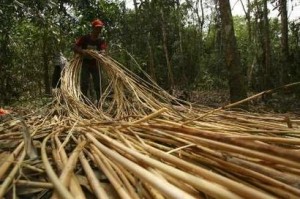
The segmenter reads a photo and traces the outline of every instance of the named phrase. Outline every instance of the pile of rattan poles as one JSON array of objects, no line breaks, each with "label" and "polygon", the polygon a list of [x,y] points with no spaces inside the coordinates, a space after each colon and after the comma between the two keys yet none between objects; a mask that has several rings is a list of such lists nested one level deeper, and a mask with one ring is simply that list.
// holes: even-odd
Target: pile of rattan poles
[{"label": "pile of rattan poles", "polygon": [[13,115],[6,117],[0,125],[0,198],[103,198],[144,198],[148,199],[173,198],[226,198],[230,199],[241,198],[261,199],[276,198],[300,198],[300,119],[289,115],[247,113],[219,109],[213,110],[209,108],[180,101],[163,90],[150,80],[141,79],[111,58],[92,51],[88,53],[100,63],[102,72],[108,83],[102,94],[100,103],[94,104],[81,95],[79,83],[82,58],[76,56],[65,69],[62,79],[62,87],[52,103],[36,111],[19,118]]}]

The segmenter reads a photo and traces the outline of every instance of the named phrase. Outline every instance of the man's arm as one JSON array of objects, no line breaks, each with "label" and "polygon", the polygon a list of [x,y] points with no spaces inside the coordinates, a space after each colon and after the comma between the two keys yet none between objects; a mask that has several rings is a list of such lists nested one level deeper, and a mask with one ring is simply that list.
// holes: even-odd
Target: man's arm
[{"label": "man's arm", "polygon": [[83,49],[79,46],[75,44],[73,48],[74,52],[80,54],[81,55],[85,55],[86,53],[84,49]]},{"label": "man's arm", "polygon": [[81,55],[85,55],[86,53],[84,49],[81,47],[84,45],[85,41],[85,36],[83,36],[78,39],[76,41],[73,47],[74,52],[79,54]]},{"label": "man's arm", "polygon": [[101,40],[99,47],[100,48],[99,53],[103,55],[106,55],[107,43],[106,44],[105,40]]}]

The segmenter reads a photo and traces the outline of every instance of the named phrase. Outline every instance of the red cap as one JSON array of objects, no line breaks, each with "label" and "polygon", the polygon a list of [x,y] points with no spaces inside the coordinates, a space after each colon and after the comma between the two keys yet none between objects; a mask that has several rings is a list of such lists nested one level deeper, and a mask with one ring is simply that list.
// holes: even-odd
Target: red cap
[{"label": "red cap", "polygon": [[92,22],[92,26],[95,27],[103,27],[104,25],[105,24],[101,21],[102,20],[96,19]]}]

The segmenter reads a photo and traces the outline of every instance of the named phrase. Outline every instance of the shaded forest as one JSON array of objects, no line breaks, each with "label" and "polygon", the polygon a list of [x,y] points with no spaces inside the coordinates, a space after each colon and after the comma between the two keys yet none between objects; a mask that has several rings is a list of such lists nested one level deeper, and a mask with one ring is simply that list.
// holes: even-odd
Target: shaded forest
[{"label": "shaded forest", "polygon": [[[230,1],[221,1],[195,0],[191,1],[167,0],[134,0],[132,8],[124,1],[118,0],[113,1],[95,0],[86,1],[70,0],[36,0],[30,1],[18,0],[0,0],[0,27],[0,105],[7,105],[19,101],[40,98],[51,93],[51,78],[53,70],[53,55],[60,50],[70,60],[73,55],[72,46],[78,37],[90,31],[90,22],[96,18],[100,18],[106,25],[102,35],[109,43],[109,55],[142,77],[147,73],[162,87],[171,93],[175,90],[190,92],[208,90],[224,90],[229,91],[230,101],[234,102],[243,99],[251,94],[278,87],[290,83],[300,81],[300,46],[299,42],[300,20],[289,20],[288,5],[292,6],[296,5],[296,1],[277,0],[253,0],[241,1],[244,11],[244,16],[232,16]],[[292,95],[292,104],[299,100],[299,87],[283,92]],[[270,10],[278,10],[278,18],[270,17]]]}]

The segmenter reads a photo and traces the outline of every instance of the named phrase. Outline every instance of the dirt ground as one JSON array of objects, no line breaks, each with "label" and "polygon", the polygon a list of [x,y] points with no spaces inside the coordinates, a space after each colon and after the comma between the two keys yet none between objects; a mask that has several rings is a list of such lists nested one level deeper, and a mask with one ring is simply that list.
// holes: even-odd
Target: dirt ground
[{"label": "dirt ground", "polygon": [[[278,93],[273,93],[267,101],[261,97],[256,98],[248,102],[249,107],[249,111],[253,112],[286,113],[292,113],[300,116],[300,97],[298,93],[292,92],[287,93],[282,92]],[[229,92],[226,90],[218,90],[210,91],[205,90],[201,91],[177,91],[173,93],[176,97],[194,103],[200,104],[214,108],[221,107],[230,104]],[[255,93],[248,93],[248,97],[257,94]]]}]

